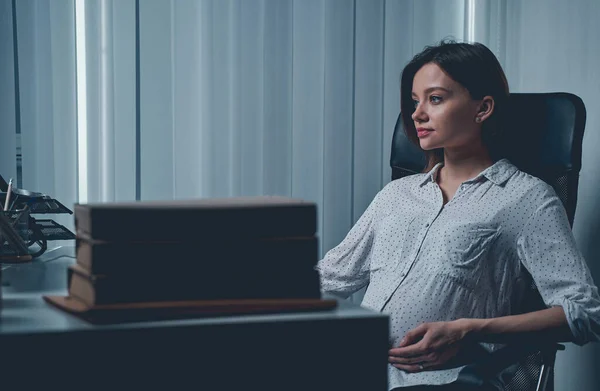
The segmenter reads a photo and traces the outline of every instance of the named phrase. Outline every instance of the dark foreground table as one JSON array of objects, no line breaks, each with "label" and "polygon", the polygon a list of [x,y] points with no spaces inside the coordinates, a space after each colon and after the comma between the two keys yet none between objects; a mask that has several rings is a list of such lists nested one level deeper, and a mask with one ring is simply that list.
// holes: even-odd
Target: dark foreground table
[{"label": "dark foreground table", "polygon": [[42,294],[66,294],[67,267],[74,262],[72,247],[63,247],[49,252],[31,263],[19,265],[2,265],[2,308],[0,312],[0,390],[41,389],[115,389],[278,390],[387,390],[388,317],[346,302],[339,302],[338,308],[329,311],[287,314],[251,315],[107,325],[93,325],[52,307],[43,301]]}]

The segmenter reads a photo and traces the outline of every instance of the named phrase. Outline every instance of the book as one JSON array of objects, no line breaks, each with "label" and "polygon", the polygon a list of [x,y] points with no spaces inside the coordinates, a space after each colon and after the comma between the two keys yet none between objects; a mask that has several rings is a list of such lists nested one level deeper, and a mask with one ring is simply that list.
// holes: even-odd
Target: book
[{"label": "book", "polygon": [[144,269],[163,269],[167,267],[185,268],[189,272],[203,272],[224,270],[233,268],[248,269],[254,272],[261,271],[274,274],[282,268],[300,271],[314,268],[318,261],[318,240],[316,236],[308,237],[255,239],[239,238],[227,238],[204,240],[200,238],[193,242],[149,242],[145,241],[129,242],[118,242],[95,240],[79,232],[76,242],[76,258],[79,265],[90,273],[97,275],[123,273],[135,273]]},{"label": "book", "polygon": [[277,196],[260,196],[253,197],[211,198],[192,200],[154,201],[140,201],[136,202],[75,204],[74,210],[76,230],[84,233],[94,239],[114,241],[195,241],[199,238],[244,237],[262,238],[275,237],[301,237],[316,235],[317,223],[316,204],[301,200]]},{"label": "book", "polygon": [[225,274],[205,273],[191,273],[184,269],[174,268],[166,268],[159,270],[140,270],[138,274],[93,275],[78,264],[69,266],[67,275],[69,295],[77,298],[90,307],[100,305],[130,303],[199,300],[276,299],[320,299],[320,286],[318,272],[314,270],[308,270],[302,273],[289,272],[285,276],[282,270],[278,276],[262,273],[254,273],[250,274],[246,271],[240,271],[234,268]]},{"label": "book", "polygon": [[44,295],[43,299],[49,304],[89,322],[95,324],[114,324],[132,322],[166,320],[193,318],[209,316],[221,316],[249,314],[288,313],[292,312],[317,311],[325,311],[335,309],[338,301],[331,299],[272,299],[250,300],[226,300],[159,302],[130,303],[90,306],[73,296],[60,296]]}]

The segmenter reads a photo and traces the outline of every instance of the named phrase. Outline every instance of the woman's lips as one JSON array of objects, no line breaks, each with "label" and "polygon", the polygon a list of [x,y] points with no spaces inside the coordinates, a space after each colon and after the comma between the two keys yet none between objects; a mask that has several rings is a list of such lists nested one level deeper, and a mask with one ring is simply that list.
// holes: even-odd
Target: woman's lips
[{"label": "woman's lips", "polygon": [[419,128],[417,128],[417,135],[419,138],[423,138],[426,137],[434,131],[433,129]]}]

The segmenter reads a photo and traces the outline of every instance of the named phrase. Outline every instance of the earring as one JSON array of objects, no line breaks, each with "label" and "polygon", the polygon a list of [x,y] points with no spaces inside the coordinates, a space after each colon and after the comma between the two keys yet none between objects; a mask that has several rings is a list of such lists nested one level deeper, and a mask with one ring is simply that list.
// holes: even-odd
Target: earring
[{"label": "earring", "polygon": [[476,117],[475,121],[478,123],[482,122],[481,121],[481,118],[480,117]]}]

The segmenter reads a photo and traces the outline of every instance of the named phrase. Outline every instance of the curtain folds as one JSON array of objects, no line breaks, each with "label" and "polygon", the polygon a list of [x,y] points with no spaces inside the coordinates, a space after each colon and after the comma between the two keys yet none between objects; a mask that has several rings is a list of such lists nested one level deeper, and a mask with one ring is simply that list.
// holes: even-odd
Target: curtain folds
[{"label": "curtain folds", "polygon": [[[4,64],[1,73],[8,71],[12,80],[1,93],[7,100],[2,99],[1,111],[8,115],[1,120],[14,126],[2,126],[2,176],[19,178],[18,187],[41,192],[54,196],[66,205],[71,205],[77,200],[76,129],[76,101],[74,3],[69,0],[54,2],[30,0],[8,1],[2,0],[2,47],[13,46],[2,54]],[[72,225],[72,217],[60,215],[55,218],[60,223]],[[16,150],[22,155],[22,163],[15,177]],[[10,5],[13,19],[9,24],[5,12]],[[12,160],[4,171],[4,159]],[[11,40],[16,46],[6,45]],[[8,151],[6,147],[15,149]]]},{"label": "curtain folds", "polygon": [[[140,171],[142,199],[206,197],[270,194],[286,195],[315,201],[319,207],[319,234],[323,249],[328,249],[339,242],[376,193],[388,180],[386,159],[388,142],[383,139],[384,53],[384,1],[313,0],[309,1],[276,0],[188,1],[148,0],[139,3],[140,25]],[[397,116],[397,110],[390,108],[388,115]],[[398,90],[395,79],[390,88]]]}]

